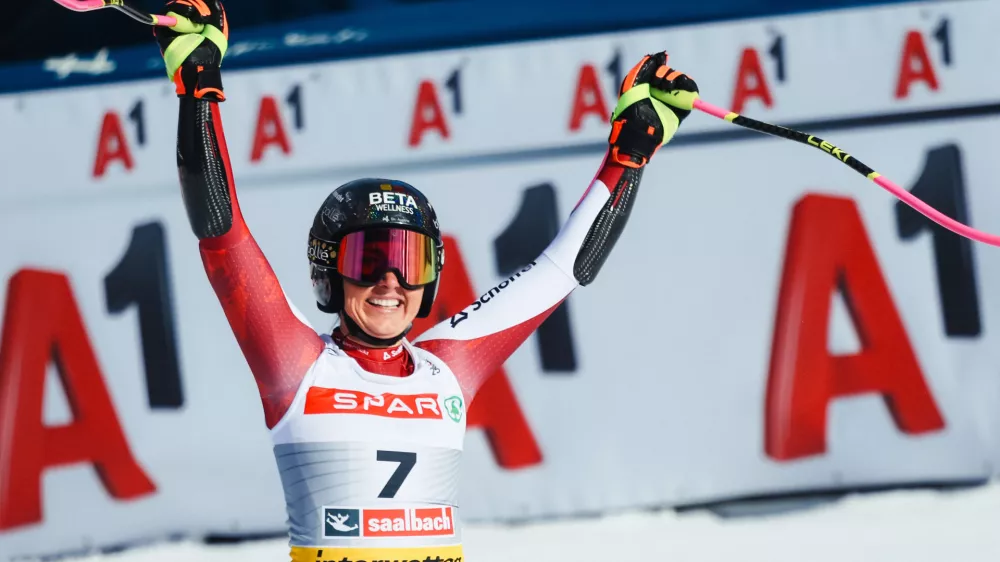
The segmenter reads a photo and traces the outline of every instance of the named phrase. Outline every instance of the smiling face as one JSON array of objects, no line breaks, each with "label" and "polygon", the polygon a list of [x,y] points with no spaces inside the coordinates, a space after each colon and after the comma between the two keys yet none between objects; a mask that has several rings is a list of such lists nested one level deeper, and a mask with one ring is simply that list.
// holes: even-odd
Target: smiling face
[{"label": "smiling face", "polygon": [[367,287],[355,284],[349,280],[344,279],[344,311],[370,336],[382,339],[393,338],[403,333],[416,317],[423,299],[424,286],[413,290],[406,289],[399,284],[395,273],[388,271],[376,285]]}]

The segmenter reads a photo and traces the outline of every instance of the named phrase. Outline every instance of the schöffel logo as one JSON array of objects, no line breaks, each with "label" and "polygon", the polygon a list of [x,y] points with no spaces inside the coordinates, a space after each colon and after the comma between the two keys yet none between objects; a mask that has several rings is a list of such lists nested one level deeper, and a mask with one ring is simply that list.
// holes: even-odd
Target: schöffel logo
[{"label": "sch\u00f6ffel logo", "polygon": [[487,304],[501,292],[530,270],[538,264],[534,260],[517,272],[516,272],[507,279],[501,282],[496,286],[492,288],[471,305],[471,311],[469,306],[450,318],[450,323],[451,328],[455,328],[463,321],[469,317],[470,312],[478,311],[481,307]]},{"label": "sch\u00f6ffel logo", "polygon": [[304,410],[304,414],[363,414],[402,419],[444,419],[438,404],[438,395],[432,393],[399,395],[388,393],[373,395],[360,391],[331,388],[311,387],[307,393]]},{"label": "sch\u00f6ffel logo", "polygon": [[360,537],[359,514],[359,509],[335,508],[324,508],[324,537],[330,538],[343,537]]}]

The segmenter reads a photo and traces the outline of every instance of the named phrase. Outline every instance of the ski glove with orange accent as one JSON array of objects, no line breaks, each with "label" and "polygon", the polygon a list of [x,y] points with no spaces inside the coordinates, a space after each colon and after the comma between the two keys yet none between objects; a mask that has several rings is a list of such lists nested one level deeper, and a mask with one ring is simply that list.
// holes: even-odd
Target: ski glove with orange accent
[{"label": "ski glove with orange accent", "polygon": [[662,52],[646,56],[629,71],[620,88],[618,102],[611,118],[612,130],[608,140],[611,146],[611,158],[621,165],[640,169],[650,160],[658,148],[670,142],[681,123],[689,114],[698,95],[698,86],[689,76],[667,66],[668,53]]},{"label": "ski glove with orange accent", "polygon": [[166,5],[166,14],[178,18],[178,24],[172,27],[155,26],[154,32],[166,65],[167,74],[174,82],[178,96],[221,102],[225,99],[222,83],[220,67],[228,46],[229,29],[224,8],[220,0],[171,0]]}]

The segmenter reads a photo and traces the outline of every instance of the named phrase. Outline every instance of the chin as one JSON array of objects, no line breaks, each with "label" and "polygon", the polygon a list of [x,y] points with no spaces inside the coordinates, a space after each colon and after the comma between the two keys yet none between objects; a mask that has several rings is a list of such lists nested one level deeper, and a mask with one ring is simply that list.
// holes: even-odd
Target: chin
[{"label": "chin", "polygon": [[389,338],[397,336],[404,331],[406,326],[398,326],[400,327],[390,326],[370,326],[370,335],[379,338]]}]

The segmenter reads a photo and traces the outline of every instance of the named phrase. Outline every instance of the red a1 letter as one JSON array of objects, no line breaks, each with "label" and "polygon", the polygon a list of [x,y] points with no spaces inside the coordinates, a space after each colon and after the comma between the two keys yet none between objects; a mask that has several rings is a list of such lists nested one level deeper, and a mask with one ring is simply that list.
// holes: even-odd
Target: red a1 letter
[{"label": "red a1 letter", "polygon": [[425,132],[432,130],[437,131],[443,139],[449,139],[449,132],[445,115],[441,107],[434,84],[430,81],[426,80],[420,82],[413,114],[409,138],[409,146],[414,147],[419,146]]},{"label": "red a1 letter", "polygon": [[[925,380],[887,286],[855,203],[849,199],[808,194],[795,206],[788,241],[773,338],[766,407],[765,450],[769,457],[784,461],[825,453],[828,402],[838,397],[872,393],[881,395],[899,430],[911,435],[944,429],[944,421]],[[859,354],[832,357],[827,350],[831,297],[837,287],[843,292],[862,347]]]},{"label": "red a1 letter", "polygon": [[251,162],[259,162],[262,158],[264,152],[270,145],[277,145],[286,156],[292,152],[288,136],[284,127],[276,100],[271,96],[264,96],[261,101],[252,149]]},{"label": "red a1 letter", "polygon": [[[118,499],[132,499],[155,492],[155,486],[132,455],[114,409],[67,278],[62,274],[22,269],[10,279],[0,349],[0,501],[0,530],[41,522],[43,471],[52,467],[82,463],[92,464],[108,493]],[[43,426],[43,398],[47,366],[50,360],[55,363],[74,418],[70,425]]]},{"label": "red a1 letter", "polygon": [[580,129],[584,118],[588,115],[596,115],[605,125],[610,119],[610,114],[602,94],[601,87],[597,72],[592,64],[586,64],[581,67],[574,95],[572,110],[569,127],[572,132]]},{"label": "red a1 letter", "polygon": [[117,113],[108,111],[104,116],[97,146],[97,152],[93,172],[94,178],[99,178],[105,175],[108,165],[115,161],[121,161],[126,170],[131,170],[134,164],[125,135],[122,129],[121,122]]},{"label": "red a1 letter", "polygon": [[[541,452],[514,394],[504,368],[502,366],[485,382],[468,411],[468,427],[479,427],[484,430],[497,464],[506,469],[515,469],[539,464],[542,460]],[[411,339],[415,341],[420,334],[457,313],[477,299],[455,239],[449,236],[444,236],[445,254],[448,258],[448,270],[442,276],[437,298],[428,317],[414,320]]]},{"label": "red a1 letter", "polygon": [[733,100],[730,106],[733,112],[740,113],[744,110],[746,101],[752,98],[759,98],[766,107],[771,107],[773,103],[772,96],[756,49],[747,47],[743,50],[737,74]]},{"label": "red a1 letter", "polygon": [[908,96],[911,83],[919,81],[925,82],[931,90],[936,91],[939,87],[932,63],[928,54],[923,37],[918,31],[912,30],[907,33],[902,51],[895,97],[901,99]]}]

